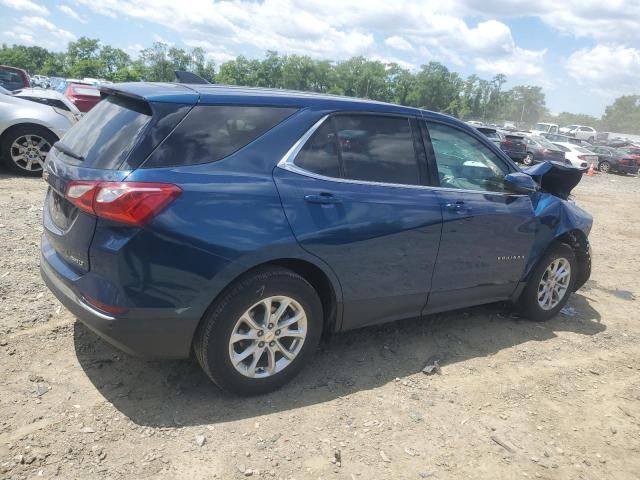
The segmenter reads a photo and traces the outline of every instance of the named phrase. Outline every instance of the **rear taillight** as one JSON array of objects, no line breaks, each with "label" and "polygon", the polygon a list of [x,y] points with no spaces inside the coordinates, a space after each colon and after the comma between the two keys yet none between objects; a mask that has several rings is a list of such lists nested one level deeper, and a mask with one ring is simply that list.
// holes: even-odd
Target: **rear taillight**
[{"label": "rear taillight", "polygon": [[501,145],[504,146],[510,146],[514,143],[510,140],[505,140],[501,142]]},{"label": "rear taillight", "polygon": [[177,185],[160,183],[129,182],[75,181],[69,184],[65,197],[79,209],[96,216],[118,222],[141,227],[147,223],[171,202],[181,194],[182,190]]}]

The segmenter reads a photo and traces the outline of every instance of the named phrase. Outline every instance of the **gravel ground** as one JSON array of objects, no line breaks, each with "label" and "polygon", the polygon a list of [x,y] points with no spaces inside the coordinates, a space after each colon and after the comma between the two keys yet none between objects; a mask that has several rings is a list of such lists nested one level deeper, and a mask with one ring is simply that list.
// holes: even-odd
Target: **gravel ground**
[{"label": "gravel ground", "polygon": [[[607,174],[585,178],[575,191],[578,202],[595,216],[593,277],[570,301],[567,313],[541,325],[519,319],[505,304],[491,305],[345,333],[324,344],[312,364],[292,383],[279,391],[259,398],[241,399],[222,394],[191,362],[145,362],[120,353],[78,323],[45,288],[38,274],[38,252],[44,184],[40,179],[24,179],[0,175],[0,391],[0,479],[52,478],[77,479],[163,478],[384,479],[538,478],[555,479],[639,479],[640,473],[640,327],[638,320],[640,253],[640,179]],[[442,374],[427,376],[420,371],[433,354],[441,357]]]}]

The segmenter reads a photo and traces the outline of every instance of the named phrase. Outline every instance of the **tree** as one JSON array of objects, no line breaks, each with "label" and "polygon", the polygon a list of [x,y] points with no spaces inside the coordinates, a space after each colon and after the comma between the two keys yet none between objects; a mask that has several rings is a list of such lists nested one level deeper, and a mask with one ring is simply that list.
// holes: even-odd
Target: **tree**
[{"label": "tree", "polygon": [[602,118],[602,127],[609,131],[632,134],[640,134],[640,95],[626,95],[616,99],[613,104],[606,107],[605,112]]},{"label": "tree", "polygon": [[538,122],[540,118],[547,114],[545,95],[541,87],[535,86],[521,86],[514,87],[508,92],[504,112],[505,118],[518,121],[522,123],[532,124]]},{"label": "tree", "polygon": [[101,75],[108,79],[112,79],[115,73],[128,67],[132,61],[126,51],[106,45],[101,48],[98,56],[101,66]]},{"label": "tree", "polygon": [[436,111],[457,115],[461,107],[459,99],[463,84],[462,80],[457,73],[449,71],[447,67],[437,62],[432,62],[422,66],[420,72],[417,72],[415,86],[407,97],[407,102],[411,105]]},{"label": "tree", "polygon": [[10,48],[4,43],[0,49],[0,64],[13,66],[24,69],[29,72],[39,72],[54,54],[41,47],[33,46],[14,45]]}]

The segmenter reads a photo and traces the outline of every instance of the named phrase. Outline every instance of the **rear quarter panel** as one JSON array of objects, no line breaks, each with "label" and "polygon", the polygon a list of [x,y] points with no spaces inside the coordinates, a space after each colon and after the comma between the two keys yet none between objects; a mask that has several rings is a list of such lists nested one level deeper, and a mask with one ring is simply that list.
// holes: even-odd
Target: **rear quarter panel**
[{"label": "rear quarter panel", "polygon": [[299,247],[288,223],[271,173],[277,162],[306,129],[305,125],[315,116],[299,112],[243,149],[217,162],[173,168],[138,168],[127,177],[127,181],[169,182],[177,185],[184,191],[171,205],[142,230],[132,231],[104,221],[99,222],[91,248],[91,264],[105,273],[131,302],[143,308],[168,308],[189,310],[192,318],[200,318],[217,295],[238,276],[257,265],[278,259],[299,258],[311,262],[323,270],[334,285],[339,302],[341,297],[338,280],[328,266]]}]

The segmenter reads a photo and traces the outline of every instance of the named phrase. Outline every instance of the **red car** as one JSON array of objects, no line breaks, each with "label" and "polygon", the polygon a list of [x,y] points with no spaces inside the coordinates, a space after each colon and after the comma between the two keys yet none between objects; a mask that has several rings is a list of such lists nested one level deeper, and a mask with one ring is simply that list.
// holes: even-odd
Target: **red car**
[{"label": "red car", "polygon": [[22,69],[10,66],[0,65],[0,86],[10,91],[12,91],[30,87],[31,85],[30,78],[26,71]]},{"label": "red car", "polygon": [[101,99],[100,93],[98,88],[92,85],[75,83],[69,83],[64,90],[64,95],[72,102],[73,102],[80,111],[86,113],[98,103]]}]

